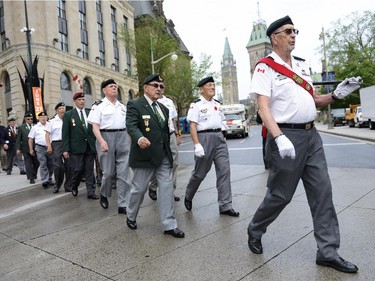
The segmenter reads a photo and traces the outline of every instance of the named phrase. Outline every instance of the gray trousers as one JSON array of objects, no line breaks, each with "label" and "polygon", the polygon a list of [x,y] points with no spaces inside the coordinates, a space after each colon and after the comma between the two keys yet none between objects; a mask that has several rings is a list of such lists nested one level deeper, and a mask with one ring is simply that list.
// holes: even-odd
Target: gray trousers
[{"label": "gray trousers", "polygon": [[127,203],[130,189],[131,173],[128,162],[130,147],[130,140],[126,131],[112,132],[103,132],[102,130],[101,134],[108,144],[108,152],[101,152],[100,145],[96,140],[96,148],[99,162],[102,174],[100,194],[107,198],[111,197],[112,189],[112,183],[113,177],[116,177],[117,183],[118,207],[127,207]]},{"label": "gray trousers", "polygon": [[338,257],[337,250],[340,244],[340,238],[338,221],[332,199],[332,189],[322,142],[321,138],[315,128],[310,130],[296,129],[283,129],[282,130],[294,145],[296,152],[296,157],[294,160],[288,157],[281,159],[275,141],[271,138],[268,139],[266,149],[266,159],[269,166],[269,175],[267,185],[268,189],[265,197],[255,214],[248,227],[248,233],[254,237],[260,239],[262,235],[266,232],[267,228],[278,216],[281,212],[292,199],[300,179],[302,179],[311,213],[313,222],[314,234],[318,247],[317,256],[317,260],[330,260]]},{"label": "gray trousers", "polygon": [[161,226],[163,231],[173,229],[177,227],[177,222],[174,216],[175,205],[173,192],[172,173],[172,168],[170,167],[170,163],[167,156],[164,156],[161,166],[154,168],[133,168],[134,175],[132,181],[132,186],[129,198],[129,206],[127,210],[127,215],[128,219],[135,221],[144,198],[144,194],[146,193],[151,177],[155,174],[159,188],[158,199]]},{"label": "gray trousers", "polygon": [[[175,134],[173,132],[170,137],[170,146],[172,154],[173,162],[173,168],[172,172],[173,186],[174,190],[176,190],[177,184],[176,179],[177,181],[177,177],[178,157],[178,151],[177,138]],[[151,180],[149,186],[150,189],[156,191],[157,189],[157,182],[156,177],[157,176],[153,175]]]},{"label": "gray trousers", "polygon": [[210,132],[206,133],[198,133],[199,140],[204,149],[205,155],[203,158],[195,157],[195,166],[190,179],[186,188],[186,199],[192,201],[201,183],[204,179],[214,163],[216,174],[216,184],[218,195],[219,211],[222,212],[232,209],[232,198],[230,176],[230,169],[229,154],[227,145],[223,135],[221,132]]},{"label": "gray trousers", "polygon": [[42,183],[45,183],[49,181],[52,181],[53,171],[53,159],[51,155],[47,153],[47,147],[39,146],[40,145],[35,145],[35,150],[40,166],[39,165],[40,175]]}]

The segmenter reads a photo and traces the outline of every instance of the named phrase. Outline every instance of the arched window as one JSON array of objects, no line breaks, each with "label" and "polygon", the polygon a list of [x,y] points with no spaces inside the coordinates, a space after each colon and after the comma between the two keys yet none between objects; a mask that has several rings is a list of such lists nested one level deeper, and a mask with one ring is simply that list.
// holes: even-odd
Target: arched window
[{"label": "arched window", "polygon": [[8,113],[9,114],[12,110],[12,102],[11,91],[11,87],[10,78],[8,73],[5,73],[4,82],[4,94],[5,100],[6,110]]},{"label": "arched window", "polygon": [[5,87],[4,92],[7,93],[11,91],[11,87],[9,74],[7,73],[6,72],[5,79]]},{"label": "arched window", "polygon": [[118,88],[118,93],[117,98],[121,103],[122,101],[122,92],[120,88]]},{"label": "arched window", "polygon": [[134,98],[134,94],[133,90],[129,90],[128,93],[128,101],[133,99]]},{"label": "arched window", "polygon": [[92,95],[92,92],[90,83],[88,79],[86,78],[84,78],[83,83],[83,91],[85,95]]},{"label": "arched window", "polygon": [[69,76],[65,73],[63,72],[60,77],[60,88],[63,90],[67,90],[71,91],[71,82]]}]

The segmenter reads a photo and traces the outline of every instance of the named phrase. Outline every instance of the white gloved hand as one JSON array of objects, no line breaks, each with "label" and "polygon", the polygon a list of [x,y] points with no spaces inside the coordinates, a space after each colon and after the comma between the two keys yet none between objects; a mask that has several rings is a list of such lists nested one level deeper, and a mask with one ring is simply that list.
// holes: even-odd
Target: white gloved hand
[{"label": "white gloved hand", "polygon": [[334,90],[334,94],[337,98],[342,99],[344,98],[351,93],[359,88],[360,88],[360,84],[362,83],[362,80],[360,76],[356,77],[347,78],[339,84],[338,85],[336,89]]},{"label": "white gloved hand", "polygon": [[196,144],[194,146],[195,150],[194,148],[195,157],[196,156],[200,158],[205,156],[204,149],[200,143]]},{"label": "white gloved hand", "polygon": [[292,158],[290,159],[295,159],[296,153],[295,154],[295,149],[293,143],[284,135],[279,135],[275,140],[279,150],[279,153],[282,159],[283,159],[287,156]]}]

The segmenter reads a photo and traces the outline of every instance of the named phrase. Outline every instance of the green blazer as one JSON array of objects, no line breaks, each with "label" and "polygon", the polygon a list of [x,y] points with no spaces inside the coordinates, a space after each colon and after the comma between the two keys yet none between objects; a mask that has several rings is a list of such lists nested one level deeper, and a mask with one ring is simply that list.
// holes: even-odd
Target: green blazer
[{"label": "green blazer", "polygon": [[28,139],[28,135],[30,131],[27,127],[26,124],[26,123],[24,123],[18,127],[18,131],[16,143],[16,148],[17,150],[21,150],[22,153],[29,153]]},{"label": "green blazer", "polygon": [[[133,168],[158,168],[162,163],[164,153],[165,151],[172,167],[173,162],[172,155],[170,148],[170,140],[168,124],[169,116],[169,110],[159,102],[158,104],[163,112],[166,121],[163,127],[160,124],[152,108],[144,96],[143,96],[135,100],[130,100],[127,104],[126,124],[128,132],[132,140],[129,158],[129,165]],[[146,137],[151,142],[151,146],[145,149],[141,149],[138,145],[138,139],[143,136]]]},{"label": "green blazer", "polygon": [[[89,122],[86,130],[75,107],[72,110],[65,112],[63,120],[62,131],[62,152],[68,152],[71,154],[81,154],[85,153],[88,154],[92,153],[96,153],[95,144],[95,137],[92,130],[92,126]],[[87,117],[89,113],[89,110],[85,109],[86,115]]]}]

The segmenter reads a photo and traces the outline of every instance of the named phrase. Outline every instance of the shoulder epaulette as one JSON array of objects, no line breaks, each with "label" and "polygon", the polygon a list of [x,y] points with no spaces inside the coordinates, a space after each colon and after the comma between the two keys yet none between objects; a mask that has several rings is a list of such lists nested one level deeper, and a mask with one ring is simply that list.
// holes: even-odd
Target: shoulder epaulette
[{"label": "shoulder epaulette", "polygon": [[94,105],[98,105],[104,101],[101,100],[97,100],[93,102],[92,107]]},{"label": "shoulder epaulette", "polygon": [[221,102],[219,100],[215,99],[214,98],[215,101],[221,104]]},{"label": "shoulder epaulette", "polygon": [[301,57],[293,56],[294,59],[301,61],[305,61],[305,59],[299,58]]},{"label": "shoulder epaulette", "polygon": [[192,102],[194,103],[196,103],[202,100],[200,98],[194,101]]}]

